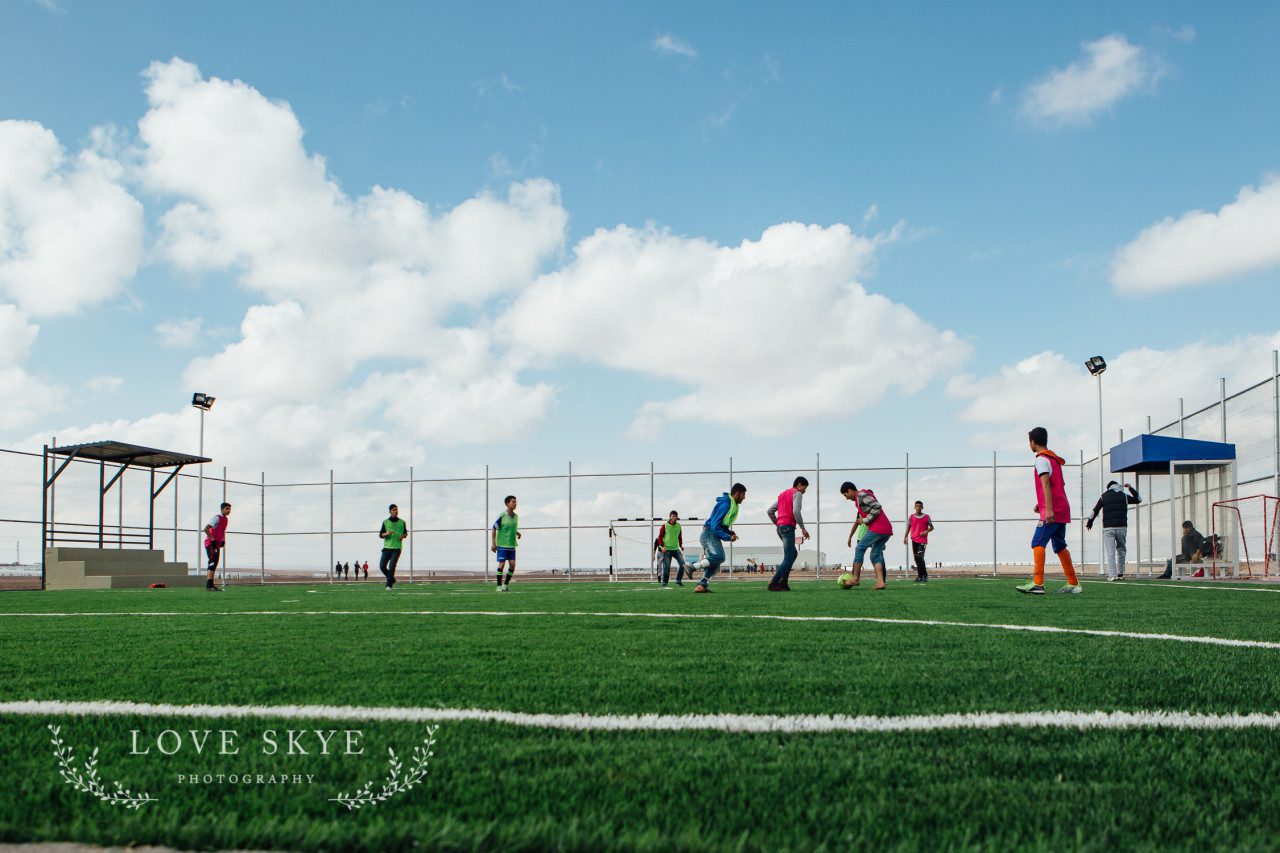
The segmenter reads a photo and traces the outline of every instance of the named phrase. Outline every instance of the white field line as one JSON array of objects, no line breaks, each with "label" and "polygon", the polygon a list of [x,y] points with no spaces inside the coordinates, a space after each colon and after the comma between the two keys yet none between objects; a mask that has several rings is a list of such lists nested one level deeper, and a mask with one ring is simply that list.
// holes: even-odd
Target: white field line
[{"label": "white field line", "polygon": [[670,715],[648,714],[629,715],[545,714],[482,709],[327,706],[319,705],[185,705],[100,701],[50,701],[33,700],[0,703],[0,716],[64,716],[178,717],[212,719],[249,718],[367,722],[490,722],[527,727],[591,731],[716,731],[743,733],[909,732],[954,729],[1047,728],[1083,730],[1143,728],[1213,730],[1280,727],[1280,714],[1204,714],[1179,711],[1102,712],[1098,711],[998,712],[904,716],[709,714]]},{"label": "white field line", "polygon": [[880,617],[826,616],[796,616],[756,614],[618,612],[561,611],[412,610],[254,610],[240,611],[26,612],[0,612],[0,618],[57,618],[102,617],[205,618],[223,616],[345,616],[532,617],[560,616],[565,617],[661,619],[752,620],[833,623],[865,623],[910,626],[928,626],[1076,635],[1249,648],[1280,650],[1280,642],[1215,637],[1032,625],[901,619]]},{"label": "white field line", "polygon": [[1207,591],[1221,591],[1280,594],[1280,589],[1273,589],[1233,586],[1220,586],[1207,583],[1163,583],[1147,581],[1134,582],[1128,580],[1120,582],[1110,582],[1098,580],[1089,580],[1084,583],[1104,585],[1115,588],[1129,588],[1138,589],[1152,587]]}]

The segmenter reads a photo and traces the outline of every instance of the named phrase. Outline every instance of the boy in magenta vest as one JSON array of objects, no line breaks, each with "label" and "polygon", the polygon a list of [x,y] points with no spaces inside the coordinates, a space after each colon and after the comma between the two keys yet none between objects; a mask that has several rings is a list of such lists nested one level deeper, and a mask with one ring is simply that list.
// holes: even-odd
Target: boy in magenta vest
[{"label": "boy in magenta vest", "polygon": [[1051,544],[1060,561],[1068,583],[1058,590],[1059,593],[1077,594],[1081,592],[1066,541],[1066,527],[1070,520],[1070,509],[1062,471],[1064,460],[1047,448],[1048,433],[1044,427],[1035,427],[1028,434],[1031,452],[1035,455],[1035,486],[1037,502],[1035,510],[1041,517],[1032,539],[1034,577],[1032,582],[1015,588],[1021,593],[1041,595],[1045,592],[1043,585],[1047,545]]},{"label": "boy in magenta vest", "polygon": [[205,539],[204,544],[208,560],[208,573],[206,591],[221,591],[214,583],[215,573],[218,566],[221,552],[225,545],[227,528],[232,505],[225,502],[221,504],[219,514],[211,518],[204,528]]},{"label": "boy in magenta vest", "polygon": [[841,493],[847,500],[854,501],[858,517],[850,533],[848,544],[852,546],[854,534],[865,523],[866,531],[857,542],[852,569],[854,587],[859,584],[864,558],[868,551],[877,579],[873,589],[880,590],[886,589],[886,572],[884,562],[884,546],[892,535],[892,526],[882,506],[870,489],[859,490],[854,483],[846,481],[841,485]]},{"label": "boy in magenta vest", "polygon": [[913,581],[921,583],[927,582],[927,569],[925,561],[925,554],[928,542],[928,536],[934,529],[930,516],[923,512],[924,506],[921,501],[915,501],[914,506],[914,513],[908,517],[908,534],[904,536],[904,545],[910,537],[913,556],[917,572],[917,578]]},{"label": "boy in magenta vest", "polygon": [[784,490],[767,510],[767,515],[775,526],[777,534],[783,543],[783,556],[767,588],[770,592],[789,592],[789,573],[798,555],[796,540],[797,526],[801,533],[801,545],[810,538],[803,521],[801,509],[803,496],[809,484],[805,477],[797,476],[793,482],[793,487]]}]

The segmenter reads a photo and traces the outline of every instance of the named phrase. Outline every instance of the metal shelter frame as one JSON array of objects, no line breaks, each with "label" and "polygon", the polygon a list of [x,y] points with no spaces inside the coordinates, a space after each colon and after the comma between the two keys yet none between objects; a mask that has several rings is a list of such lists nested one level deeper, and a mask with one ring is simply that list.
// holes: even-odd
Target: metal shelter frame
[{"label": "metal shelter frame", "polygon": [[[109,440],[65,446],[43,446],[41,538],[41,590],[46,586],[46,550],[58,541],[89,544],[101,549],[105,547],[105,497],[130,467],[150,469],[150,489],[148,525],[145,540],[148,550],[154,547],[155,501],[186,465],[212,462],[210,458]],[[94,538],[92,531],[72,531],[70,535],[58,535],[49,515],[50,491],[59,477],[74,461],[97,462],[99,469],[97,534]],[[129,544],[142,544],[143,533],[126,533],[122,530],[116,534],[121,548],[126,537],[136,540]],[[156,482],[157,469],[174,468],[157,489]],[[108,480],[106,469],[108,464],[120,467]],[[66,457],[59,465],[57,457]]]},{"label": "metal shelter frame", "polygon": [[[1225,487],[1230,490],[1229,498],[1237,497],[1237,453],[1235,444],[1147,434],[1142,434],[1112,447],[1110,452],[1111,472],[1117,474],[1134,474],[1140,486],[1143,473],[1148,476],[1148,486],[1153,475],[1169,475],[1169,519],[1172,555],[1177,553],[1181,519],[1186,515],[1185,506],[1189,498],[1193,500],[1197,493],[1194,478],[1189,490],[1180,477],[1218,471],[1227,473],[1230,479],[1226,485],[1220,479],[1217,488],[1220,494]],[[1181,578],[1181,564],[1172,559],[1172,575],[1176,580]],[[1138,550],[1138,572],[1141,568],[1141,535],[1137,537]],[[1148,575],[1154,574],[1155,555],[1151,554]],[[1206,476],[1205,493],[1210,489]]]}]

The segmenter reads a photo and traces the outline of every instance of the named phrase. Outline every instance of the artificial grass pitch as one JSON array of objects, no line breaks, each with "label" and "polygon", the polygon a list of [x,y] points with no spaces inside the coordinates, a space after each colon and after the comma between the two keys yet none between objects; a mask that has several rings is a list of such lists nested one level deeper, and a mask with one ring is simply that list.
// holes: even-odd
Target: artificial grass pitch
[{"label": "artificial grass pitch", "polygon": [[[0,715],[0,840],[164,844],[180,848],[786,850],[877,848],[1274,848],[1280,835],[1280,731],[1262,728],[1235,730],[1004,728],[883,733],[757,734],[728,731],[580,731],[472,721],[440,723],[428,773],[416,786],[353,811],[332,799],[372,782],[381,791],[392,748],[405,775],[426,724],[346,720]],[[1280,712],[1280,650],[1146,639],[908,623],[764,620],[748,616],[838,616],[1071,628],[1280,642],[1280,595],[1175,585],[1092,583],[1081,596],[1019,597],[1011,581],[974,579],[838,591],[834,582],[797,583],[792,594],[766,594],[762,582],[721,582],[712,597],[636,584],[515,584],[506,596],[478,584],[399,586],[393,594],[371,586],[238,587],[216,596],[195,589],[14,593],[0,597],[0,700],[126,701],[180,704],[469,708],[563,715],[700,714],[931,715],[981,712],[1166,710],[1224,714]],[[131,810],[75,788],[60,776],[48,725],[57,726],[79,769],[97,747],[97,771],[108,794],[114,781],[156,799]],[[217,753],[221,729],[235,730],[236,755]],[[358,730],[359,755],[340,749],[346,730]],[[285,754],[290,729],[308,754]],[[658,618],[641,614],[725,615],[736,618]],[[317,730],[329,733],[329,754],[319,754]]]}]

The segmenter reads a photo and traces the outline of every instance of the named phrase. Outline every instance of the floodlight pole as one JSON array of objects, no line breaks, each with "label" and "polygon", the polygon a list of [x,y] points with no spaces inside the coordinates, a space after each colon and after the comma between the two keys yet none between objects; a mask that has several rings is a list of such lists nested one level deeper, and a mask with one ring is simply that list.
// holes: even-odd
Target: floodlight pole
[{"label": "floodlight pole", "polygon": [[[1104,487],[1104,477],[1103,462],[1104,450],[1103,417],[1102,374],[1100,371],[1096,376],[1097,381],[1098,401],[1098,423],[1099,427],[1098,438],[1098,491],[1100,495]],[[1083,512],[1083,505],[1080,510]]]},{"label": "floodlight pole", "polygon": [[203,507],[202,503],[203,495],[204,420],[206,411],[203,407],[199,407],[200,416],[199,439],[199,456],[203,458],[199,465],[198,474],[197,524],[196,528],[197,536],[196,565],[200,565],[200,538],[203,528]]}]

